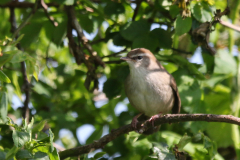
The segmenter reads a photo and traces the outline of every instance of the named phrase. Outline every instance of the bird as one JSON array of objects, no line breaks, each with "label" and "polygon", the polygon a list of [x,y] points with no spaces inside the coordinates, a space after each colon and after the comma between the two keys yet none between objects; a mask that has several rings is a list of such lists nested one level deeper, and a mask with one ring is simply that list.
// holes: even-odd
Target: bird
[{"label": "bird", "polygon": [[[151,122],[153,127],[149,131],[150,134],[157,131],[161,127],[154,127],[154,120],[158,117],[168,113],[176,114],[180,112],[181,105],[181,101],[178,90],[177,85],[173,77],[160,63],[156,58],[152,52],[147,49],[143,48],[137,48],[132,50],[128,53],[126,57],[122,57],[119,59],[126,61],[129,66],[130,72],[127,78],[126,78],[124,86],[126,95],[128,97],[130,104],[140,112],[140,113],[133,118],[131,124],[132,127],[135,131],[137,128],[138,118],[141,116],[146,116],[151,119],[147,121]],[[145,134],[148,134],[147,130]]]}]

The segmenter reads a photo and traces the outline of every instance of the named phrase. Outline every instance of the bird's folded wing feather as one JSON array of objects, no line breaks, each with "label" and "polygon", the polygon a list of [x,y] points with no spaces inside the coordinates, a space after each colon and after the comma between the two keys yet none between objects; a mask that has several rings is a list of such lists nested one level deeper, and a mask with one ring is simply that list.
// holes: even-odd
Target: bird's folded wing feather
[{"label": "bird's folded wing feather", "polygon": [[178,91],[177,85],[173,77],[171,75],[170,81],[170,85],[173,91],[175,100],[174,101],[174,105],[172,109],[172,113],[175,114],[179,113],[180,111],[181,105],[181,101]]}]

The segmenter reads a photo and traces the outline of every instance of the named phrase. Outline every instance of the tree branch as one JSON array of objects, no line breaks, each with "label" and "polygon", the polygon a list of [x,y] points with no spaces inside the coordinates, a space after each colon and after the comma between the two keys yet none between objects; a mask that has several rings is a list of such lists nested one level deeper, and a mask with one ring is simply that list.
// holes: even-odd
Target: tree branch
[{"label": "tree branch", "polygon": [[105,65],[101,58],[97,55],[97,52],[93,50],[92,46],[90,45],[88,40],[83,33],[83,30],[78,22],[77,18],[75,13],[74,6],[66,6],[66,9],[69,15],[68,17],[71,17],[71,23],[73,27],[76,31],[78,35],[79,40],[82,42],[83,46],[87,49],[90,54],[90,55],[96,63],[96,64],[101,66],[104,67],[105,67]]},{"label": "tree branch", "polygon": [[[29,21],[32,17],[36,11],[38,7],[39,0],[36,0],[32,10],[30,14],[28,16],[20,25],[14,32],[12,36],[12,40],[13,39],[17,36],[19,32]],[[15,7],[11,7],[9,8],[13,8]]]},{"label": "tree branch", "polygon": [[[35,4],[34,3],[23,1],[24,2],[12,1],[4,4],[0,4],[0,8],[33,8]],[[52,3],[47,3],[47,6],[52,7],[59,7],[59,4],[55,3],[54,3],[50,2]]]},{"label": "tree branch", "polygon": [[[163,116],[158,118],[154,120],[155,126],[167,123],[175,123],[191,121],[197,121],[216,122],[222,122],[239,125],[240,127],[240,118],[232,116],[233,115],[223,115],[203,114],[167,114]],[[109,134],[104,136],[100,139],[90,144],[70,149],[69,149],[59,152],[60,158],[62,160],[66,158],[71,157],[77,156],[88,153],[93,150],[96,149],[102,148],[108,143],[123,134],[127,134],[129,132],[133,131],[133,129],[130,124],[123,126],[115,130],[112,130]],[[137,130],[142,133],[150,127],[153,125],[147,120],[141,123],[140,121],[137,125]]]},{"label": "tree branch", "polygon": [[[23,90],[25,94],[25,99],[23,108],[22,113],[23,117],[26,118],[28,124],[29,121],[30,113],[30,112],[28,104],[29,104],[30,100],[30,84],[27,77],[25,62],[21,62],[21,70],[23,77]],[[34,7],[31,13],[27,19],[17,28],[15,13],[15,9],[14,7],[10,7],[10,15],[11,31],[13,34],[13,40],[18,38],[18,33],[25,25],[30,19],[35,12],[37,6],[38,0],[36,0],[35,6]],[[23,51],[23,48],[21,47],[19,43],[18,42],[17,47],[18,49]]]},{"label": "tree branch", "polygon": [[240,32],[240,27],[226,21],[224,21],[220,20],[219,23],[226,27],[230,28],[236,31]]},{"label": "tree branch", "polygon": [[53,17],[49,15],[48,10],[48,5],[43,1],[45,0],[40,0],[42,6],[47,17],[54,26],[57,27],[58,26],[58,22],[55,21]]},{"label": "tree branch", "polygon": [[136,4],[136,9],[135,7],[134,13],[132,19],[132,21],[135,21],[135,19],[138,13],[139,8],[141,4],[142,0],[138,0]]}]

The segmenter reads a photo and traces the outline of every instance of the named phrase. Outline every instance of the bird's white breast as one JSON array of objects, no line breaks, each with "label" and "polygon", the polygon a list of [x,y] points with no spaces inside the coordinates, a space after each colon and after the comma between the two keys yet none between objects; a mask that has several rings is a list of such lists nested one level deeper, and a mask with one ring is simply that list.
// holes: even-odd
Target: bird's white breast
[{"label": "bird's white breast", "polygon": [[127,80],[126,85],[126,92],[130,102],[139,112],[143,113],[148,116],[152,116],[156,114],[161,113],[165,114],[167,113],[172,109],[174,101],[173,91],[170,85],[170,75],[164,70],[165,71],[156,70],[152,70],[152,72],[143,68],[139,68],[131,71],[131,73]]}]

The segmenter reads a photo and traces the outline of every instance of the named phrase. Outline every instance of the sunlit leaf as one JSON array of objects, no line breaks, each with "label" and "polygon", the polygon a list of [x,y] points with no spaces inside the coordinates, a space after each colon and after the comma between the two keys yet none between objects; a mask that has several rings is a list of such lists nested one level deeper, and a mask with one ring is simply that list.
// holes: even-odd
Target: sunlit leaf
[{"label": "sunlit leaf", "polygon": [[0,70],[0,81],[6,82],[7,83],[11,83],[11,80],[4,74],[5,73]]},{"label": "sunlit leaf", "polygon": [[28,142],[30,139],[30,134],[26,132],[23,132],[14,130],[12,136],[14,143],[15,146],[20,148],[24,146],[26,142]]},{"label": "sunlit leaf", "polygon": [[0,104],[0,109],[1,117],[3,120],[4,121],[8,120],[7,119],[8,109],[8,101],[6,92],[0,92],[0,101],[1,99]]},{"label": "sunlit leaf", "polygon": [[179,35],[179,36],[183,34],[188,32],[191,28],[192,23],[192,19],[189,17],[188,17],[184,19],[179,15],[178,17],[177,15],[177,18],[174,27],[175,25],[175,34]]}]

